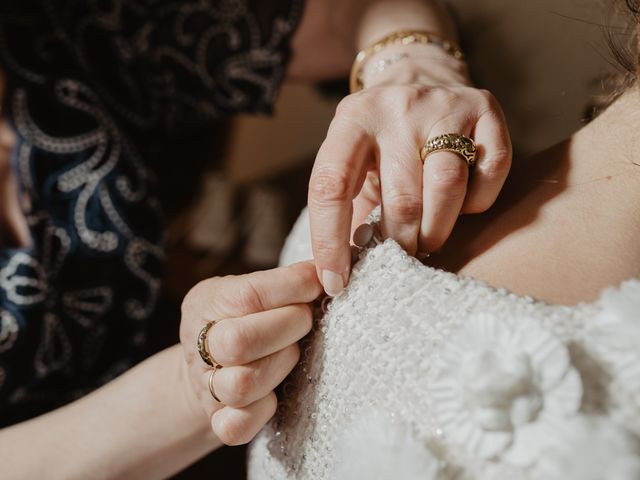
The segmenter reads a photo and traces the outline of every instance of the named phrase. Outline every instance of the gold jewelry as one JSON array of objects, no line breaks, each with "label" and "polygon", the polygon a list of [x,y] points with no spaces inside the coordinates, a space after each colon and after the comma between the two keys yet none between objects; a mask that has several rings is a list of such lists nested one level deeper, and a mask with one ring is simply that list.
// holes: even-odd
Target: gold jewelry
[{"label": "gold jewelry", "polygon": [[215,360],[209,351],[208,347],[207,336],[210,330],[218,321],[211,321],[206,324],[201,330],[198,336],[197,345],[197,349],[203,361],[209,366],[215,368],[222,367]]},{"label": "gold jewelry", "polygon": [[461,156],[470,168],[476,163],[477,148],[473,140],[463,135],[455,133],[449,133],[429,139],[424,147],[422,148],[420,153],[423,164],[429,155],[438,151],[447,151],[455,153]]},{"label": "gold jewelry", "polygon": [[443,38],[430,32],[422,31],[399,31],[386,36],[358,53],[351,69],[350,82],[350,91],[353,93],[360,90],[364,87],[362,79],[362,68],[365,62],[372,56],[392,45],[431,44],[440,47],[447,53],[459,60],[464,60],[464,54],[458,45],[454,42]]},{"label": "gold jewelry", "polygon": [[223,367],[217,367],[219,368],[214,368],[211,372],[209,378],[208,385],[210,393],[214,400],[219,403],[222,403],[220,399],[217,396],[214,389],[213,381],[216,371]]}]

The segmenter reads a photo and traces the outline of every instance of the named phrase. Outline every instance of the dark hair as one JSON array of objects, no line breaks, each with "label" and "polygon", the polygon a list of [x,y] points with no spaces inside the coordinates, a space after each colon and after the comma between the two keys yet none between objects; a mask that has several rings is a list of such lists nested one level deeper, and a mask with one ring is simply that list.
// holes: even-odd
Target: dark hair
[{"label": "dark hair", "polygon": [[628,25],[616,26],[611,26],[607,28],[605,33],[607,42],[615,59],[626,74],[626,83],[634,81],[637,77],[639,64],[638,59],[638,52],[637,35],[640,24],[640,0],[623,0],[630,15],[630,20]]}]

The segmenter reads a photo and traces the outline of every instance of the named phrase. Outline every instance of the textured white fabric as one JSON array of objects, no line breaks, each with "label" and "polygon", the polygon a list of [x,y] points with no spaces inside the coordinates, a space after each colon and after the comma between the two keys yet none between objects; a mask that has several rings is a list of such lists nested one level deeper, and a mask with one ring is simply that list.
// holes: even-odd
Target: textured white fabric
[{"label": "textured white fabric", "polygon": [[[571,307],[550,305],[425,266],[405,254],[395,242],[377,240],[360,255],[347,290],[331,302],[325,315],[318,315],[315,328],[304,345],[302,361],[284,387],[284,397],[275,418],[250,447],[249,479],[320,479],[357,478],[353,472],[379,472],[378,479],[401,479],[392,473],[423,466],[425,479],[557,479],[610,478],[632,480],[640,478],[640,451],[637,443],[640,427],[640,282],[633,280],[606,292],[599,302]],[[298,261],[292,250],[306,258],[304,233],[301,242],[291,237],[283,259]],[[391,449],[387,436],[414,443],[412,448]],[[401,470],[389,469],[389,464],[403,465]],[[299,223],[296,233],[307,231]]]}]

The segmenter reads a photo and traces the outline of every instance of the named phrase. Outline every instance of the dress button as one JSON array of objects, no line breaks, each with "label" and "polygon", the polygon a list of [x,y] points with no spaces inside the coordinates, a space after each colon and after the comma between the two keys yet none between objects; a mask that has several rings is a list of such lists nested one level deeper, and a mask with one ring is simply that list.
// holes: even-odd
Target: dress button
[{"label": "dress button", "polygon": [[373,227],[369,224],[366,223],[359,226],[355,231],[353,236],[353,240],[354,244],[360,247],[364,247],[372,240],[374,235],[374,231]]}]

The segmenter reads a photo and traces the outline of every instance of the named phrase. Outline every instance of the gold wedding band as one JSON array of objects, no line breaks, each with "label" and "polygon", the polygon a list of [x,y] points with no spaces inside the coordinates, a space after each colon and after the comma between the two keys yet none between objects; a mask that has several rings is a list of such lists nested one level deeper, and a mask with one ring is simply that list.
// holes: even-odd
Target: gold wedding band
[{"label": "gold wedding band", "polygon": [[450,133],[430,138],[422,149],[420,153],[423,164],[430,154],[440,151],[446,151],[455,153],[461,156],[470,168],[475,165],[477,153],[477,148],[474,141],[470,138],[460,134],[454,133]]},{"label": "gold wedding band", "polygon": [[219,368],[214,368],[211,372],[209,378],[208,385],[210,393],[214,400],[219,403],[223,403],[221,401],[217,396],[214,389],[213,381],[215,374],[221,367],[217,367]]},{"label": "gold wedding band", "polygon": [[207,336],[210,330],[217,322],[215,321],[211,321],[206,324],[201,330],[198,336],[197,349],[203,361],[209,366],[215,368],[221,367],[221,365],[217,363],[209,351],[208,347]]}]

